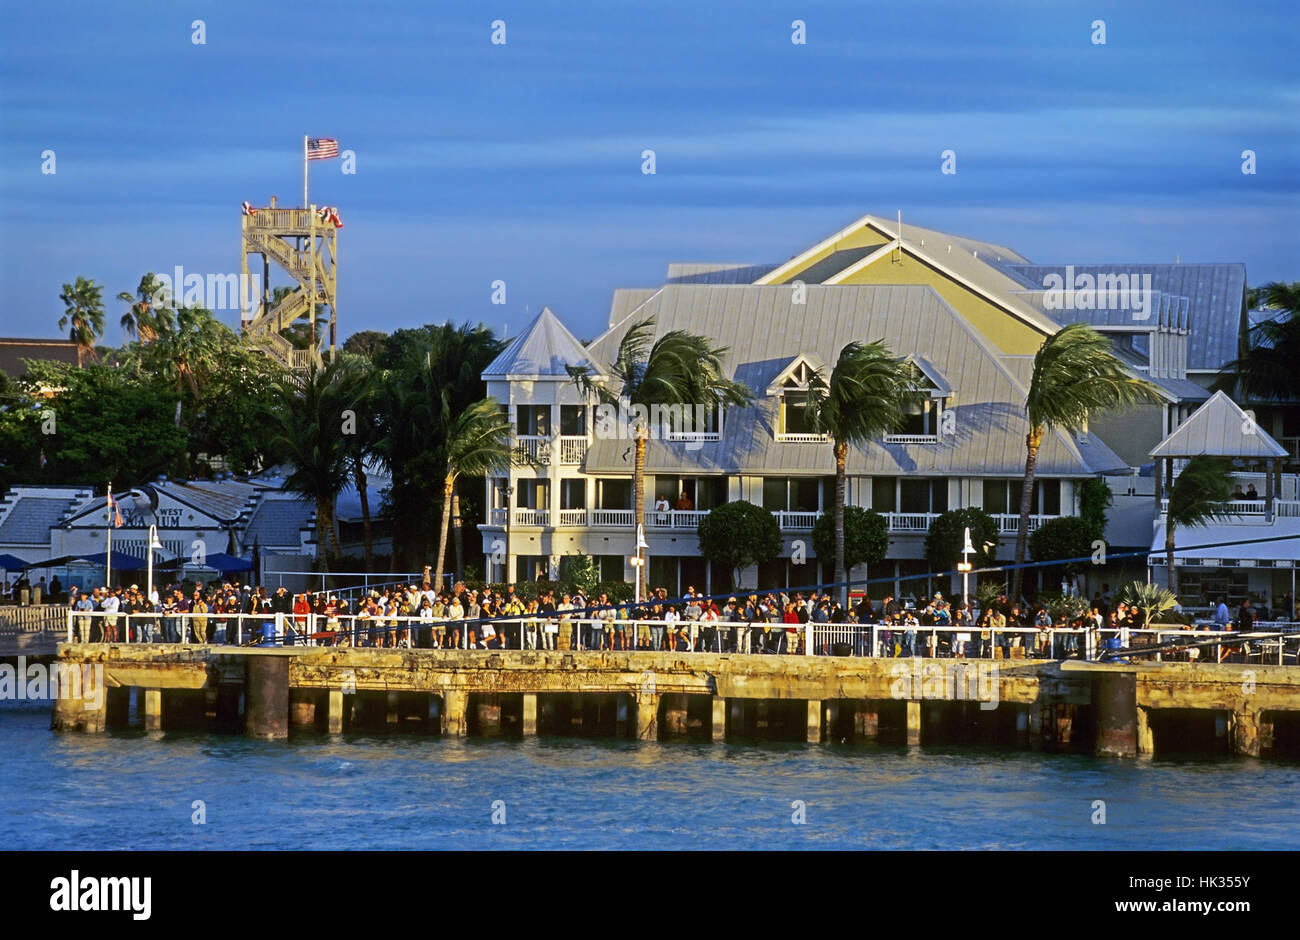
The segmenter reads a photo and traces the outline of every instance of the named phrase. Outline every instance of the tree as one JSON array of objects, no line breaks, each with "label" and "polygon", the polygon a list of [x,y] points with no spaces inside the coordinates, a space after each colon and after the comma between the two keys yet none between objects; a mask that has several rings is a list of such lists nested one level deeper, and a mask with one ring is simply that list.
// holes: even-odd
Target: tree
[{"label": "tree", "polygon": [[584,598],[598,597],[598,586],[601,580],[601,569],[595,558],[585,553],[572,553],[561,557],[559,573],[562,585],[569,594],[575,591],[580,592]]},{"label": "tree", "polygon": [[1108,519],[1106,511],[1113,503],[1113,494],[1107,482],[1098,476],[1081,481],[1079,485],[1080,509],[1080,517],[1088,523],[1093,533],[1093,539],[1103,539]]},{"label": "tree", "polygon": [[1227,374],[1217,381],[1214,387],[1249,399],[1291,401],[1300,400],[1300,372],[1295,368],[1300,359],[1300,282],[1271,282],[1256,292],[1264,308],[1278,311],[1283,315],[1259,323],[1245,335],[1239,357],[1224,368]]},{"label": "tree", "polygon": [[[374,397],[376,431],[375,456],[392,475],[392,484],[384,507],[393,520],[394,559],[413,565],[427,560],[441,519],[441,499],[449,415],[459,414],[487,393],[481,374],[504,346],[485,326],[442,324],[397,331],[387,337],[373,361],[377,370]],[[459,568],[464,559],[460,520],[462,513],[453,505],[453,526]],[[465,493],[462,483],[452,500],[467,503],[477,512],[481,501]],[[442,402],[445,391],[448,404],[445,414]]]},{"label": "tree", "polygon": [[173,383],[176,393],[174,423],[179,427],[182,422],[182,408],[187,392],[192,403],[197,404],[201,394],[201,389],[213,372],[222,348],[236,341],[235,334],[206,309],[195,306],[184,306],[174,311],[174,320],[156,315],[153,321],[153,339],[147,343],[134,343],[126,355],[127,364],[151,371]]},{"label": "tree", "polygon": [[882,340],[867,344],[850,343],[843,348],[828,381],[818,372],[809,386],[807,416],[813,430],[831,437],[835,465],[836,487],[834,511],[835,542],[833,554],[835,565],[834,580],[841,583],[841,602],[847,609],[848,575],[844,525],[847,494],[847,455],[850,444],[860,447],[903,424],[909,404],[916,399],[920,376],[915,366],[905,359],[894,357]]},{"label": "tree", "polygon": [[[0,424],[16,421],[25,453],[15,462],[26,469],[25,477],[53,484],[83,485],[88,481],[147,480],[162,472],[172,473],[184,468],[186,436],[183,430],[175,427],[170,416],[174,393],[163,381],[141,378],[96,362],[79,368],[63,363],[31,362],[28,374],[17,382],[13,407],[0,417]],[[48,462],[41,469],[38,455],[43,451]],[[19,455],[4,449],[6,462]],[[45,433],[47,418],[53,433]],[[58,389],[52,398],[47,390]]]},{"label": "tree", "polygon": [[1143,611],[1143,626],[1149,626],[1157,622],[1158,618],[1173,609],[1178,604],[1174,591],[1140,581],[1134,581],[1122,587],[1117,600]]},{"label": "tree", "polygon": [[1036,462],[1043,438],[1050,429],[1075,433],[1084,429],[1090,414],[1128,408],[1141,403],[1160,401],[1159,392],[1155,386],[1130,371],[1112,354],[1110,340],[1086,324],[1074,322],[1046,340],[1036,354],[1026,404],[1029,428],[1026,438],[1026,458],[1010,598],[1015,603],[1020,596],[1033,496]]},{"label": "tree", "polygon": [[117,299],[130,305],[121,318],[120,325],[127,337],[145,343],[153,342],[160,333],[174,329],[175,323],[175,311],[165,305],[165,288],[152,271],[142,276],[135,295],[125,291],[120,293]]},{"label": "tree", "polygon": [[388,337],[388,334],[377,330],[362,330],[350,335],[342,346],[344,352],[362,356],[372,361]]},{"label": "tree", "polygon": [[293,469],[284,486],[315,506],[318,556],[328,569],[328,559],[338,555],[338,543],[334,522],[336,500],[348,478],[348,444],[343,429],[343,413],[352,401],[347,364],[341,359],[322,365],[312,363],[302,375],[292,374],[274,389],[269,404],[267,418],[274,428],[274,445],[277,458],[290,464]]},{"label": "tree", "polygon": [[819,560],[836,559],[837,580],[844,580],[837,572],[862,564],[875,564],[883,560],[888,551],[888,519],[874,510],[850,505],[843,508],[842,518],[823,514],[814,523],[812,537],[814,553]]},{"label": "tree", "polygon": [[510,443],[511,422],[495,399],[487,398],[473,404],[452,420],[448,435],[443,487],[442,513],[434,580],[434,585],[440,585],[445,559],[445,551],[452,511],[452,499],[457,479],[462,475],[481,476],[503,472],[512,462]]},{"label": "tree", "polygon": [[697,527],[700,555],[711,563],[723,565],[732,572],[732,590],[738,587],[741,569],[771,561],[780,556],[783,546],[779,523],[773,513],[747,501],[740,500],[726,503],[713,509],[699,520]]},{"label": "tree", "polygon": [[104,332],[105,316],[102,298],[102,287],[91,280],[78,276],[74,284],[64,284],[59,296],[65,305],[65,311],[59,320],[59,329],[69,330],[69,339],[77,344],[77,356],[78,366],[82,366],[88,353],[92,360],[95,356],[95,344]]},{"label": "tree", "polygon": [[[1098,537],[1094,522],[1080,517],[1062,517],[1045,521],[1029,538],[1029,549],[1034,560],[1039,562],[1060,559],[1089,557],[1094,550],[1094,543]],[[1082,563],[1072,562],[1059,566],[1065,573],[1073,573],[1082,569]]]},{"label": "tree", "polygon": [[1200,455],[1191,458],[1176,478],[1170,491],[1166,516],[1166,538],[1165,543],[1168,591],[1176,593],[1175,552],[1175,531],[1177,527],[1194,527],[1220,519],[1227,515],[1228,503],[1233,496],[1232,464],[1227,458]]},{"label": "tree", "polygon": [[[748,387],[726,377],[721,362],[726,349],[714,347],[706,337],[681,330],[673,330],[654,341],[654,321],[650,318],[629,328],[622,338],[610,370],[611,385],[596,384],[587,366],[566,366],[568,373],[585,395],[609,406],[627,408],[634,416],[631,430],[634,446],[633,495],[633,516],[636,525],[641,525],[645,512],[644,482],[646,446],[651,428],[638,416],[641,408],[648,414],[657,406],[698,406],[720,409],[726,405],[744,405],[752,401],[753,393]],[[648,557],[642,561],[648,571]]]},{"label": "tree", "polygon": [[976,550],[970,555],[972,566],[981,567],[992,564],[996,557],[999,530],[997,521],[980,507],[968,507],[943,513],[932,522],[927,533],[925,543],[925,557],[934,570],[944,571],[954,569],[957,563],[963,560],[962,549],[964,544],[965,528],[970,527],[972,545]]}]

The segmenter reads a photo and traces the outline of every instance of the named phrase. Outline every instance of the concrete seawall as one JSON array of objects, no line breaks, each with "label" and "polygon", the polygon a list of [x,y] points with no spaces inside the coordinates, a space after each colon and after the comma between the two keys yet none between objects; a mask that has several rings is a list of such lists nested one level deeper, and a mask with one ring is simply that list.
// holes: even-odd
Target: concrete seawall
[{"label": "concrete seawall", "polygon": [[103,684],[54,701],[53,728],[93,732],[130,727],[224,731],[275,739],[297,732],[403,731],[450,735],[588,734],[645,739],[684,737],[720,740],[880,741],[911,745],[956,742],[1134,757],[1163,752],[1300,755],[1300,668],[1275,666],[1166,663],[1111,665],[1070,662],[858,658],[646,652],[396,650],[322,647],[271,649],[164,645],[60,644],[55,661]]}]

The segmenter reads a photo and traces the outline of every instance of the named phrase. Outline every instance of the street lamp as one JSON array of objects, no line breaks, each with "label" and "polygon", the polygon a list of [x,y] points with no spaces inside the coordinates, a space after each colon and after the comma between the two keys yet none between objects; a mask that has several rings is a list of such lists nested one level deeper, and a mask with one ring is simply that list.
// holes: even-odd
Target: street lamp
[{"label": "street lamp", "polygon": [[635,569],[635,602],[639,604],[641,600],[642,572],[645,560],[642,556],[642,549],[648,548],[644,535],[644,526],[638,521],[636,533],[637,537],[636,542],[635,555],[631,562]]},{"label": "street lamp", "polygon": [[155,550],[161,550],[163,547],[157,536],[157,527],[154,523],[149,528],[147,558],[147,599],[151,605],[153,601],[153,554]]},{"label": "street lamp", "polygon": [[964,542],[962,550],[963,560],[957,567],[962,574],[962,597],[964,605],[969,603],[969,589],[968,582],[969,574],[972,570],[972,566],[969,560],[969,555],[975,552],[971,539],[970,530],[967,526],[964,530]]}]

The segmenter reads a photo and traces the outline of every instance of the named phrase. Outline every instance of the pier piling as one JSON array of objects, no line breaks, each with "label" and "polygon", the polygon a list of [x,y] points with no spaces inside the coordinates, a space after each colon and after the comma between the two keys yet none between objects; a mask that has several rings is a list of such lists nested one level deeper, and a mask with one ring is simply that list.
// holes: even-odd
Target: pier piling
[{"label": "pier piling", "polygon": [[[266,739],[282,739],[288,737],[289,713],[289,658],[285,656],[256,656],[248,658],[246,675],[247,707],[245,734],[250,737]],[[146,725],[148,722],[148,698],[152,690],[146,694]]]}]

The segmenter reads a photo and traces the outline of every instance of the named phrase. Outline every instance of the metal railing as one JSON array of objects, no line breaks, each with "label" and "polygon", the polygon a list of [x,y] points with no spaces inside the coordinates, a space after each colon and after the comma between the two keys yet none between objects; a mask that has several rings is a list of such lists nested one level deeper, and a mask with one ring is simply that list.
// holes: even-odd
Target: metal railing
[{"label": "metal railing", "polygon": [[[708,652],[738,654],[854,656],[872,658],[975,658],[1002,659],[1097,660],[1105,650],[1117,655],[1198,659],[1199,650],[1143,652],[1143,645],[1157,647],[1170,641],[1221,642],[1220,651],[1241,648],[1247,658],[1284,665],[1288,644],[1300,644],[1300,623],[1257,623],[1249,635],[1160,624],[1151,628],[1005,627],[996,629],[946,624],[924,625],[695,620],[656,620],[570,616],[562,613],[539,613],[471,620],[376,614],[180,614],[148,613],[116,614],[70,610],[66,614],[66,642],[294,646],[360,646],[399,648],[567,650]],[[1212,647],[1205,660],[1215,657]]]}]

